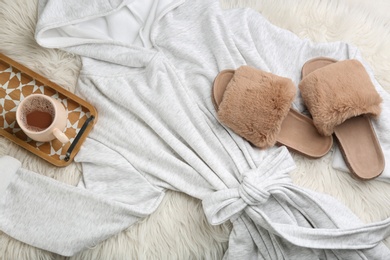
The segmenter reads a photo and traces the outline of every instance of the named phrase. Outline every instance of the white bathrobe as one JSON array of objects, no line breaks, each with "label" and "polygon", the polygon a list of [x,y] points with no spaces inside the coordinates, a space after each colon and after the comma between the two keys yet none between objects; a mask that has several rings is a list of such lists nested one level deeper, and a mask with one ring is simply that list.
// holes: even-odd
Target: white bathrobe
[{"label": "white bathrobe", "polygon": [[[25,243],[50,251],[69,256],[94,245],[123,230],[154,211],[162,200],[166,189],[181,191],[202,200],[205,214],[212,225],[230,221],[234,224],[225,259],[390,259],[390,251],[381,241],[390,234],[390,219],[366,226],[345,207],[331,197],[298,187],[291,182],[289,172],[296,167],[286,147],[275,147],[265,150],[257,149],[219,123],[211,99],[212,81],[220,70],[247,65],[290,78],[298,85],[302,66],[308,59],[319,56],[326,56],[340,60],[354,58],[362,60],[357,49],[344,43],[314,44],[272,25],[258,13],[248,9],[221,10],[218,1],[200,0],[177,1],[171,0],[154,1],[150,0],[40,0],[39,5],[39,18],[36,31],[36,41],[46,48],[59,48],[82,56],[83,67],[79,79],[76,93],[94,105],[99,112],[99,120],[74,160],[82,163],[83,177],[77,188],[67,185],[22,168],[17,160],[7,156],[0,158],[2,170],[0,190],[0,230]],[[304,105],[298,94],[294,104],[296,109],[303,111]],[[373,78],[378,91],[384,92]]]}]

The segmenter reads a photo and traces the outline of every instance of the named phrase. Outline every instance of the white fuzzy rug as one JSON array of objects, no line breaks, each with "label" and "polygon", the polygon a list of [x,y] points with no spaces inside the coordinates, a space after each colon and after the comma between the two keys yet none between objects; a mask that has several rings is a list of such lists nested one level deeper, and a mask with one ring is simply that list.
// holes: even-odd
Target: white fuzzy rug
[{"label": "white fuzzy rug", "polygon": [[[205,219],[200,202],[183,194],[169,191],[159,209],[147,219],[97,246],[70,258],[66,258],[31,247],[15,240],[0,232],[0,260],[70,259],[74,260],[139,259],[221,259],[226,248],[230,227],[229,223],[219,226],[210,226]],[[384,88],[390,91],[390,15],[390,2],[386,0],[363,0],[301,0],[297,1],[281,0],[221,0],[224,8],[248,6],[260,11],[275,24],[290,30],[302,37],[310,38],[315,41],[346,41],[358,46],[362,52],[365,59],[371,64],[378,80]],[[52,80],[65,88],[73,91],[80,66],[78,57],[59,51],[42,49],[35,42],[33,36],[36,19],[36,0],[0,0],[0,51]],[[363,221],[370,222],[384,219],[390,216],[390,184],[377,181],[361,182],[342,172],[338,172],[331,168],[332,151],[320,160],[309,160],[294,154],[298,167],[292,174],[295,183],[315,190],[333,195],[355,212]],[[69,184],[76,184],[81,175],[80,166],[74,163],[66,168],[53,167],[3,138],[0,138],[0,155],[7,154],[15,157],[22,161],[25,167]],[[390,247],[390,238],[385,243]]]}]

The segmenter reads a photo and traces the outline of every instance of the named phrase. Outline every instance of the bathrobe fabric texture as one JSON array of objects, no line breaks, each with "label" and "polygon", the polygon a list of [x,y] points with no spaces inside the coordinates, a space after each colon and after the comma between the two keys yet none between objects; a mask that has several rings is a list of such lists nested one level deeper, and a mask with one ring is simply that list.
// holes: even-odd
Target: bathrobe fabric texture
[{"label": "bathrobe fabric texture", "polygon": [[[263,150],[254,147],[219,123],[211,100],[211,88],[213,80],[219,71],[248,65],[291,79],[298,86],[302,66],[309,59],[320,56],[327,56],[338,60],[357,59],[363,62],[357,49],[345,43],[312,43],[273,25],[258,13],[250,9],[222,10],[218,1],[199,0],[183,1],[70,0],[64,1],[40,0],[36,37],[37,43],[48,48],[59,48],[82,56],[83,65],[75,93],[95,105],[100,118],[74,160],[82,164],[83,175],[77,187],[64,184],[21,167],[19,161],[8,156],[0,157],[0,165],[5,172],[0,187],[0,230],[17,239],[33,246],[63,255],[69,256],[91,247],[120,232],[157,209],[167,189],[183,192],[203,201],[204,213],[211,224],[220,224],[230,220],[233,226],[225,259],[390,259],[390,251],[381,241],[390,234],[390,219],[366,225],[335,198],[293,185],[289,174],[296,166],[286,147],[275,147]],[[294,102],[294,108],[304,112],[303,102],[298,95]],[[386,95],[371,74],[372,79],[381,96]]]}]

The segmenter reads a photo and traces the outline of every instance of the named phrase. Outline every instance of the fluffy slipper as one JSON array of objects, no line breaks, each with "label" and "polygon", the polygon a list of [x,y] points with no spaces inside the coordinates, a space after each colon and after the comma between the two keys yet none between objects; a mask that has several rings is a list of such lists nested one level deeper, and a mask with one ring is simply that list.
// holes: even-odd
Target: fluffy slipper
[{"label": "fluffy slipper", "polygon": [[215,79],[212,92],[213,102],[218,115],[218,119],[225,125],[257,147],[264,148],[270,147],[276,144],[283,145],[310,158],[319,158],[326,154],[332,146],[333,141],[331,136],[326,137],[319,134],[311,119],[299,113],[291,108],[291,104],[296,94],[296,88],[290,79],[282,77],[247,66],[242,66],[236,70],[225,70],[220,72]]},{"label": "fluffy slipper", "polygon": [[307,61],[302,69],[302,80],[299,85],[299,89],[307,107],[311,114],[315,125],[320,133],[327,136],[334,134],[337,138],[341,152],[348,167],[352,173],[361,179],[371,179],[376,177],[382,173],[385,163],[383,153],[371,123],[370,118],[379,115],[381,110],[380,105],[382,100],[371,81],[369,76],[361,63],[356,60],[337,61],[329,58],[320,57]]}]

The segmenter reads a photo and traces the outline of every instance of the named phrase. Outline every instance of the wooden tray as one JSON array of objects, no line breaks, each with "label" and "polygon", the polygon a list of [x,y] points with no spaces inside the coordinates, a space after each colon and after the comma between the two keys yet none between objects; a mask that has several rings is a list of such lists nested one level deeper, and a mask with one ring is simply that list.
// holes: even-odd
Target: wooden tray
[{"label": "wooden tray", "polygon": [[[70,164],[97,120],[97,111],[93,106],[84,100],[77,96],[13,60],[0,53],[0,135],[4,136],[15,143],[54,165],[63,167]],[[37,142],[27,137],[19,127],[16,121],[16,109],[20,101],[27,96],[36,93],[44,94],[59,99],[65,107],[68,113],[68,118],[67,127],[64,132],[70,140],[66,145],[55,139],[49,142]]]}]

